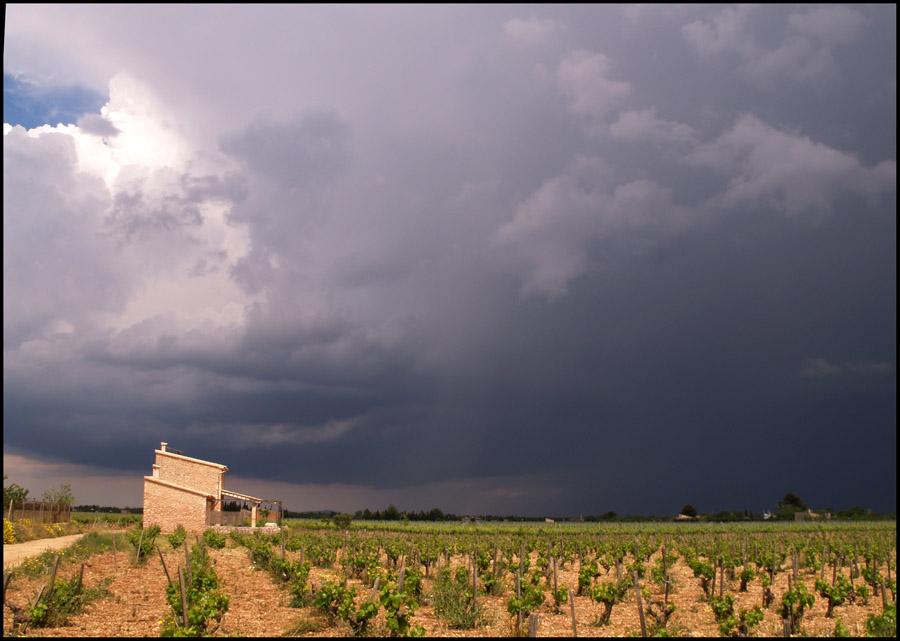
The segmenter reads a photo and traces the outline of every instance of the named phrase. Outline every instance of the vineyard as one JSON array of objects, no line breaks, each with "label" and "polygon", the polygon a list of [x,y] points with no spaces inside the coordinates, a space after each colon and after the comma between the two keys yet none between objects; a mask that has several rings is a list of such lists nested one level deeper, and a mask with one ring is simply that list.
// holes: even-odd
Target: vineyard
[{"label": "vineyard", "polygon": [[4,633],[32,636],[170,636],[174,635],[315,636],[896,636],[896,523],[794,524],[403,524],[356,522],[343,531],[317,522],[292,521],[282,531],[261,529],[197,535],[136,529],[125,535],[86,534],[85,548],[31,559],[4,580]]}]

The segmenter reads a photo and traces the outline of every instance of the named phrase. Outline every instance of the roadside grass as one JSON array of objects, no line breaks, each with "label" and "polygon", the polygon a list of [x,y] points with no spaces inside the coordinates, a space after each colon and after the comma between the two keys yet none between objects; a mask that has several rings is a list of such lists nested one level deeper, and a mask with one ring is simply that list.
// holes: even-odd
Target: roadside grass
[{"label": "roadside grass", "polygon": [[37,577],[48,573],[52,567],[54,558],[58,553],[61,562],[65,561],[72,564],[81,562],[96,554],[104,553],[113,549],[113,538],[116,538],[116,548],[121,551],[128,550],[127,534],[121,533],[115,534],[94,532],[88,532],[79,541],[65,548],[58,550],[47,550],[41,554],[26,558],[25,562],[9,571],[14,575],[20,574],[31,577]]},{"label": "roadside grass", "polygon": [[4,518],[4,544],[19,543],[47,538],[56,538],[62,536],[82,533],[84,530],[82,525],[76,522],[48,524],[35,522],[28,518],[10,521]]}]

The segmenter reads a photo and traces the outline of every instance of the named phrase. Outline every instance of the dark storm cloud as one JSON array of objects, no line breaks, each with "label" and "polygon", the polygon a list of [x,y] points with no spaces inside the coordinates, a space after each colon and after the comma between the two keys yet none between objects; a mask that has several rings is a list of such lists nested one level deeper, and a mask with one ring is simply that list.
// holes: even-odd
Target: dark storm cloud
[{"label": "dark storm cloud", "polygon": [[[4,448],[9,452],[148,473],[151,448],[163,441],[283,493],[294,509],[376,509],[391,501],[402,508],[525,514],[673,513],[687,501],[704,511],[769,508],[789,490],[813,507],[896,509],[896,146],[896,32],[889,7],[676,7],[642,12],[639,7],[417,8],[400,16],[342,7],[337,24],[315,9],[280,12],[264,41],[278,43],[284,63],[259,53],[244,94],[230,92],[229,59],[243,71],[250,62],[218,48],[222,62],[167,75],[135,49],[129,70],[151,80],[147,92],[117,76],[107,117],[116,129],[112,177],[92,178],[107,161],[81,162],[87,143],[15,130],[5,135],[4,209],[5,256]],[[223,19],[247,26],[241,50],[257,51],[259,17],[231,9]],[[858,475],[822,477],[821,466],[838,455]],[[166,145],[138,135],[158,121]],[[66,243],[46,229],[64,224]],[[338,505],[304,504],[314,494]],[[127,28],[135,16],[107,15]],[[281,38],[288,26],[309,36]]]}]

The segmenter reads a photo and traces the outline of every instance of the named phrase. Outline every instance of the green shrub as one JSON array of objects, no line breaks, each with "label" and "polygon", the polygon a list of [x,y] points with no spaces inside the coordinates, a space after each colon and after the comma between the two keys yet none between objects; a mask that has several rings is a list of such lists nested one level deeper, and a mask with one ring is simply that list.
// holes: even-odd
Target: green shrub
[{"label": "green shrub", "polygon": [[462,580],[454,580],[449,568],[443,567],[436,581],[432,601],[436,616],[446,623],[452,629],[471,629],[481,622],[481,615],[473,609],[471,587],[465,567],[461,567],[462,573],[457,572],[457,578]]},{"label": "green shrub", "polygon": [[127,534],[128,540],[135,549],[137,556],[136,560],[138,564],[144,564],[153,551],[155,540],[161,531],[159,525],[153,525],[145,530],[141,528],[136,528]]},{"label": "green shrub", "polygon": [[204,544],[214,549],[223,549],[226,544],[226,538],[225,534],[221,534],[211,530],[205,530],[203,536]]},{"label": "green shrub", "polygon": [[896,601],[886,603],[884,611],[882,615],[869,615],[865,623],[866,637],[897,637],[896,612]]},{"label": "green shrub", "polygon": [[187,626],[184,625],[183,612],[180,588],[180,583],[169,585],[166,591],[166,597],[171,609],[167,616],[161,633],[162,637],[183,636],[203,636],[212,635],[218,628],[224,615],[228,610],[230,598],[218,589],[218,579],[203,545],[198,545],[190,550],[190,572],[185,575],[185,593],[187,608]]},{"label": "green shrub", "polygon": [[174,551],[181,547],[186,537],[186,532],[183,526],[180,523],[172,534],[167,535],[167,538]]},{"label": "green shrub", "polygon": [[[833,613],[833,608],[842,605],[850,596],[854,594],[852,585],[848,579],[844,576],[840,575],[833,586],[819,579],[815,580],[815,587],[817,592],[824,598],[828,600],[828,604],[825,616],[829,619]],[[862,583],[861,587],[866,588]]]},{"label": "green shrub", "polygon": [[838,617],[835,621],[835,627],[833,632],[833,636],[841,638],[852,637],[852,635],[847,627],[843,623]]},{"label": "green shrub", "polygon": [[61,627],[67,624],[69,617],[81,613],[84,609],[85,605],[91,601],[107,594],[106,588],[112,580],[108,577],[102,586],[95,589],[89,589],[79,584],[79,574],[74,574],[68,582],[59,579],[55,580],[54,587],[51,594],[44,594],[30,611],[33,627]]}]

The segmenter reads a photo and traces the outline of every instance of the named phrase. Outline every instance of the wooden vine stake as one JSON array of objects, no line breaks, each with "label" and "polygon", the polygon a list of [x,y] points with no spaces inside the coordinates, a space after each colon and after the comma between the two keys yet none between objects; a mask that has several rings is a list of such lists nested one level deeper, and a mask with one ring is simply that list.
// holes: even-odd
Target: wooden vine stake
[{"label": "wooden vine stake", "polygon": [[13,572],[9,572],[4,576],[3,583],[3,600],[5,603],[5,592],[9,584],[12,577]]},{"label": "wooden vine stake", "polygon": [[186,629],[188,626],[188,615],[183,568],[179,566],[179,583],[182,608],[182,619],[183,625]]},{"label": "wooden vine stake", "polygon": [[837,552],[835,552],[833,568],[832,585],[833,586],[835,585],[836,581],[837,572],[838,564],[838,557]]},{"label": "wooden vine stake", "polygon": [[52,600],[56,576],[60,559],[59,555],[55,555],[53,567],[52,569],[48,586],[48,598]]},{"label": "wooden vine stake", "polygon": [[553,588],[554,592],[553,595],[555,600],[558,592],[557,583],[557,561],[556,557],[553,557]]},{"label": "wooden vine stake", "polygon": [[477,611],[477,568],[475,554],[473,551],[472,558],[472,567],[473,605],[473,613]]},{"label": "wooden vine stake", "polygon": [[531,614],[529,618],[530,623],[529,626],[529,637],[537,637],[538,628],[539,620],[539,615],[535,614]]},{"label": "wooden vine stake", "polygon": [[573,588],[570,592],[570,598],[569,598],[573,637],[577,637],[577,627],[575,611],[574,606],[574,596],[575,592]]},{"label": "wooden vine stake", "polygon": [[[517,570],[516,577],[516,598],[521,601],[521,572]],[[517,636],[521,634],[522,622],[522,613],[520,608],[517,612],[517,625],[516,632]]]},{"label": "wooden vine stake", "polygon": [[545,577],[546,576],[549,578],[550,569],[551,549],[551,542],[549,538],[548,537],[547,559],[547,565],[545,573]]},{"label": "wooden vine stake", "polygon": [[634,576],[634,583],[638,610],[641,626],[642,637],[647,637],[647,631],[642,602],[642,596],[640,591],[639,578],[637,571],[635,570],[633,574]]},{"label": "wooden vine stake", "polygon": [[798,555],[792,550],[792,567],[794,583],[796,584],[798,577]]},{"label": "wooden vine stake", "polygon": [[143,526],[142,528],[138,546],[135,561],[137,563],[139,563],[140,559],[142,542],[144,531]]},{"label": "wooden vine stake", "polygon": [[668,603],[669,589],[670,584],[667,564],[667,540],[663,545],[662,553],[663,557],[664,579],[665,588],[664,601],[664,605],[666,608]]},{"label": "wooden vine stake", "polygon": [[164,559],[158,544],[156,545],[160,559],[169,585],[172,585],[172,581],[167,569]]},{"label": "wooden vine stake", "polygon": [[823,534],[823,545],[821,562],[820,571],[820,580],[824,582],[824,574],[826,561],[826,557],[828,553],[826,542]]},{"label": "wooden vine stake", "polygon": [[114,570],[117,574],[117,561],[116,540],[116,536],[117,535],[113,534],[113,541],[114,563]]}]

